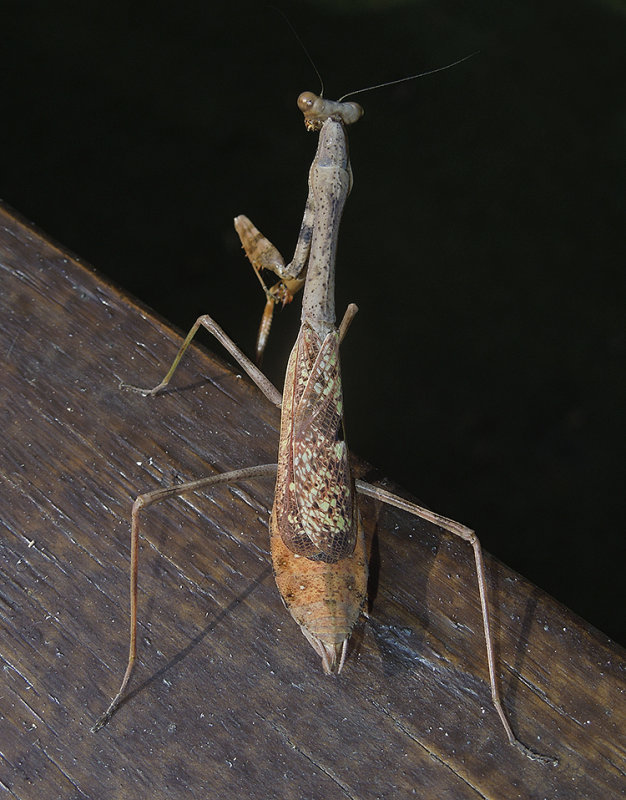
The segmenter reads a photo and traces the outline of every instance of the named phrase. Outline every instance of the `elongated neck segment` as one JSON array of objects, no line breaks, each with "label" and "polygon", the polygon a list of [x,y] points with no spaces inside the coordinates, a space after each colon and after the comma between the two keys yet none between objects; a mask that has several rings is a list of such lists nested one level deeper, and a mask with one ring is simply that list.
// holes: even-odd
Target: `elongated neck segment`
[{"label": "elongated neck segment", "polygon": [[313,228],[302,310],[302,321],[311,325],[322,340],[335,325],[334,291],[335,287],[335,264],[340,220],[345,202],[351,188],[352,180],[347,141],[343,123],[333,118],[326,118],[320,130],[317,152],[309,173],[309,185],[315,209],[315,222]]}]

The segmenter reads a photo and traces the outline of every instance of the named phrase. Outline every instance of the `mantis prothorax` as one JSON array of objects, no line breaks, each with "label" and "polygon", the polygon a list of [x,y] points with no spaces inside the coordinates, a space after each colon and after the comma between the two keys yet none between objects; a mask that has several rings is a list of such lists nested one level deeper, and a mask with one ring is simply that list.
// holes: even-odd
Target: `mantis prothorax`
[{"label": "mantis prothorax", "polygon": [[[359,120],[364,110],[355,102],[331,102],[308,92],[301,94],[297,102],[309,130],[319,131],[318,147],[309,172],[309,193],[294,257],[287,266],[276,249],[245,216],[237,217],[234,224],[257,274],[264,268],[273,270],[291,295],[304,282],[301,326],[288,363],[282,396],[208,315],[200,316],[187,336],[164,380],[152,389],[128,388],[153,396],[167,385],[198,328],[204,327],[220,341],[270,400],[282,409],[278,464],[250,467],[139,495],[132,510],[130,651],[127,667],[119,691],[93,729],[98,729],[109,720],[124,695],[136,657],[137,587],[139,520],[140,510],[165,498],[223,483],[276,474],[276,486],[270,524],[271,550],[276,583],[287,608],[318,655],[325,673],[342,672],[349,639],[366,601],[368,563],[356,494],[362,493],[431,522],[469,543],[473,549],[480,599],[492,699],[510,743],[531,759],[555,763],[555,759],[536,753],[516,738],[505,714],[498,688],[481,547],[474,532],[465,526],[352,477],[343,427],[343,401],[338,348],[358,308],[350,304],[338,329],[335,324],[334,277],[338,231],[344,204],[353,184],[346,137],[346,126]],[[275,302],[268,292],[268,304]]]}]

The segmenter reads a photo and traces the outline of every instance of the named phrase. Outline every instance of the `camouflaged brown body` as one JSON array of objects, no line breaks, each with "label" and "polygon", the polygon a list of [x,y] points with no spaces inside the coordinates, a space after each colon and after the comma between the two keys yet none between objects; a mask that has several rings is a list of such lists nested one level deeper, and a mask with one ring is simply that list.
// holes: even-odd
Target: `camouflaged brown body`
[{"label": "camouflaged brown body", "polygon": [[[300,333],[289,358],[281,406],[281,424],[275,497],[270,526],[272,555],[277,586],[287,607],[322,660],[324,671],[341,670],[351,631],[360,614],[366,596],[367,562],[343,427],[343,403],[339,357],[340,334],[335,326],[334,273],[340,217],[353,181],[344,126],[358,120],[363,110],[355,103],[333,103],[305,92],[298,100],[308,129],[320,131],[316,155],[309,171],[309,193],[293,260],[286,266],[280,253],[244,215],[237,218],[234,223],[255,270],[269,269],[278,275],[285,293],[291,294],[298,289],[306,275]],[[274,287],[268,290],[262,280],[267,300],[259,341],[264,344],[273,305],[283,297]]]}]

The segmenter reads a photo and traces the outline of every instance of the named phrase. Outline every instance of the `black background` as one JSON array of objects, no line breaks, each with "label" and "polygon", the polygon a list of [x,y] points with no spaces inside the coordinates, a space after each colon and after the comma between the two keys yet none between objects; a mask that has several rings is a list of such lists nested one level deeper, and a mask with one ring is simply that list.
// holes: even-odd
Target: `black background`
[{"label": "black background", "polygon": [[[338,265],[337,313],[353,300],[361,308],[342,350],[348,435],[352,448],[432,508],[474,526],[486,548],[614,638],[624,642],[623,456],[624,426],[624,178],[626,11],[616,2],[475,2],[433,0],[417,3],[286,3],[281,5],[316,60],[328,97],[446,64],[478,49],[481,54],[450,71],[361,96],[367,114],[350,133],[355,186],[343,217]],[[290,259],[306,195],[306,174],[317,142],[305,130],[294,100],[302,90],[319,91],[315,74],[282,18],[263,3],[30,2],[1,2],[0,198],[186,331],[199,313],[208,312],[250,353],[264,300],[232,228],[232,217],[245,212]],[[264,367],[279,385],[300,315],[294,303],[276,322]]]}]

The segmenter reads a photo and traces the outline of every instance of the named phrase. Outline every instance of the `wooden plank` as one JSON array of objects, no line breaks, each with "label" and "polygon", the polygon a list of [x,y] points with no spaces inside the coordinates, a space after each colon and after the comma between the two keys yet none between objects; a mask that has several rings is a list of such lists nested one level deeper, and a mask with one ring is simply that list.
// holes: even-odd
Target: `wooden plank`
[{"label": "wooden plank", "polygon": [[180,342],[175,332],[6,210],[0,211],[2,393],[1,508],[2,536],[0,783],[10,797],[206,797],[246,793],[251,798],[373,798],[421,796],[443,798],[607,798],[623,793],[625,765],[624,651],[518,575],[486,556],[494,629],[505,701],[514,728],[526,743],[561,759],[558,768],[530,762],[508,745],[490,699],[471,551],[433,526],[364,501],[366,525],[375,534],[370,618],[359,627],[342,676],[329,678],[281,604],[270,572],[266,526],[272,499],[272,481],[259,481],[165,503],[149,510],[141,559],[139,659],[128,699],[105,729],[94,735],[89,730],[117,687],[127,656],[129,521],[131,500],[140,491],[211,473],[275,460],[279,415],[253,386],[222,361],[196,347],[180,369],[174,389],[155,399],[119,392],[119,380],[155,383]]}]

